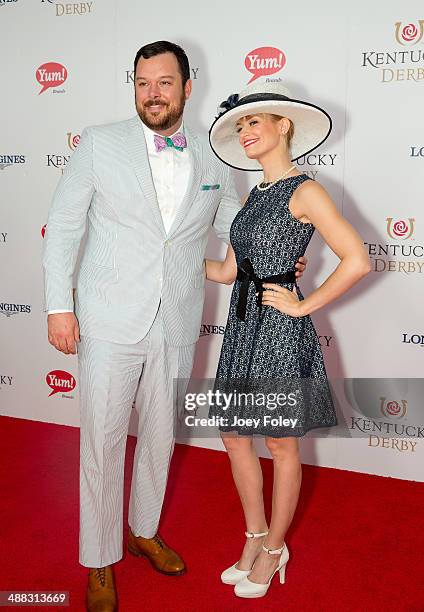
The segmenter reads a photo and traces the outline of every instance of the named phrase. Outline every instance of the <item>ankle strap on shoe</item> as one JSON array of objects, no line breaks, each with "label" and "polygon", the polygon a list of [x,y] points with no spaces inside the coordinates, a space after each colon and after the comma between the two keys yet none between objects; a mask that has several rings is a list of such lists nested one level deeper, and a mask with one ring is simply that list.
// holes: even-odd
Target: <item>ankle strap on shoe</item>
[{"label": "ankle strap on shoe", "polygon": [[280,555],[284,549],[285,547],[285,543],[282,544],[284,545],[280,548],[276,549],[270,549],[263,545],[262,548],[265,552],[271,555]]},{"label": "ankle strap on shoe", "polygon": [[266,536],[268,534],[268,530],[267,532],[258,533],[250,532],[246,531],[245,534],[246,538],[257,538]]}]

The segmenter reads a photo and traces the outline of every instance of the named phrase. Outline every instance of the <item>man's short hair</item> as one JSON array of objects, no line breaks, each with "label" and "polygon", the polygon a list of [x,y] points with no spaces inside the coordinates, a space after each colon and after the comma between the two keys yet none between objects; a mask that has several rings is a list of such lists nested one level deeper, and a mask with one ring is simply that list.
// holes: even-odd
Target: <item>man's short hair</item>
[{"label": "man's short hair", "polygon": [[134,75],[135,75],[137,64],[140,57],[147,59],[161,54],[168,53],[174,54],[178,62],[179,68],[181,74],[183,86],[183,88],[190,77],[190,70],[188,58],[184,50],[177,44],[167,41],[157,41],[143,46],[137,51],[134,62]]}]

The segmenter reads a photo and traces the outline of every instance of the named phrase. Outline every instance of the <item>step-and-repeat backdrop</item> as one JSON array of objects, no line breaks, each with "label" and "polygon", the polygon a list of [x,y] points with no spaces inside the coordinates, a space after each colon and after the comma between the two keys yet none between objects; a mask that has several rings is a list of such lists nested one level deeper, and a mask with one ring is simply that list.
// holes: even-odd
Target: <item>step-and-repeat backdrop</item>
[{"label": "step-and-repeat backdrop", "polygon": [[[0,0],[1,79],[0,150],[0,411],[2,415],[79,426],[77,358],[58,353],[47,342],[43,301],[41,260],[44,229],[53,192],[85,126],[122,120],[135,114],[132,64],[137,48],[151,41],[165,39],[180,43],[189,55],[194,92],[186,107],[186,120],[195,130],[206,131],[213,120],[219,102],[257,78],[284,82],[297,98],[309,100],[325,107],[334,119],[334,132],[321,148],[298,161],[298,168],[325,186],[344,215],[360,231],[372,262],[372,272],[349,294],[313,316],[344,426],[340,435],[306,438],[301,442],[303,460],[308,463],[416,480],[423,480],[424,430],[422,375],[424,352],[423,296],[424,262],[424,228],[422,176],[424,161],[424,133],[422,129],[424,74],[424,11],[421,1],[345,4],[332,0],[296,4],[279,0],[231,3],[217,0],[207,7],[192,0],[148,4],[131,0],[93,0],[89,2],[61,2],[57,0]],[[214,377],[225,325],[230,288],[208,284],[193,376],[197,378]],[[308,250],[309,265],[301,286],[305,295],[323,282],[339,261],[316,234]],[[235,180],[242,198],[260,177],[238,173]],[[207,252],[214,257],[225,254],[225,248],[212,234]],[[222,449],[219,438],[191,438],[193,444]],[[135,432],[137,413],[133,412],[130,431]],[[258,451],[266,454],[261,440]]]}]

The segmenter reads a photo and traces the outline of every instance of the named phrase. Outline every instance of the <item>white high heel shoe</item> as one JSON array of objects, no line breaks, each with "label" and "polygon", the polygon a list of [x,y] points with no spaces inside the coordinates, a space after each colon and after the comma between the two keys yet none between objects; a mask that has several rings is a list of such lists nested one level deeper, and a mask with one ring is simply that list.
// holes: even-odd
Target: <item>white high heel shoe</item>
[{"label": "white high heel shoe", "polygon": [[[250,574],[251,570],[240,570],[236,568],[237,562],[235,564],[223,571],[221,575],[221,579],[224,584],[235,585],[241,580],[246,577]],[[257,538],[266,536],[269,532],[257,533],[249,532],[245,532],[246,538]]]},{"label": "white high heel shoe", "polygon": [[235,594],[240,597],[247,598],[259,598],[265,596],[274,576],[278,571],[280,574],[280,583],[285,584],[285,570],[289,557],[289,553],[286,545],[284,543],[281,548],[272,550],[264,546],[263,545],[263,550],[269,554],[274,555],[280,554],[279,564],[266,584],[253,583],[246,576],[239,582],[235,585]]}]

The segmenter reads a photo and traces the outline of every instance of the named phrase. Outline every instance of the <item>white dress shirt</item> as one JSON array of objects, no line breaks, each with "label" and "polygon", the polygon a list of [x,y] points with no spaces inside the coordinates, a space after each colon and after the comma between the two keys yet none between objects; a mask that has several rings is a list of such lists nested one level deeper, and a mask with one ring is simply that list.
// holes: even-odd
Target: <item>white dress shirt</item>
[{"label": "white dress shirt", "polygon": [[[154,139],[155,132],[150,129],[142,122],[150,165],[158,203],[166,233],[168,233],[176,216],[179,207],[187,190],[192,163],[192,158],[188,147],[181,151],[171,147],[167,147],[158,153],[155,148]],[[52,314],[71,312],[70,310],[52,310],[47,313]],[[181,126],[174,134],[180,132],[184,132],[184,126],[183,122]]]},{"label": "white dress shirt", "polygon": [[[146,141],[150,165],[158,202],[166,232],[168,233],[174,220],[179,207],[187,190],[191,168],[191,156],[188,148],[179,151],[171,147],[167,147],[160,152],[156,152],[154,141],[155,132],[142,123]],[[180,128],[172,136],[176,133],[181,132],[185,133],[183,123]]]}]

